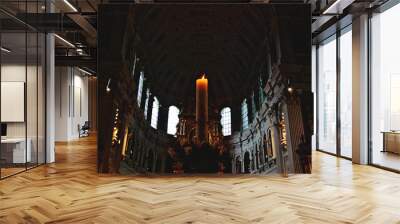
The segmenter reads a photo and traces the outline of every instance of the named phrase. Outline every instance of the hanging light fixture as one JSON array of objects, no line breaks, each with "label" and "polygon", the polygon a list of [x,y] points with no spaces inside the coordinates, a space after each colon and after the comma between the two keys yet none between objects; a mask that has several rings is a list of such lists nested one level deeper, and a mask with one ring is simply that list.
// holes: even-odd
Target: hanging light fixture
[{"label": "hanging light fixture", "polygon": [[111,78],[109,78],[107,84],[106,88],[106,92],[111,92],[110,84],[111,80]]},{"label": "hanging light fixture", "polygon": [[58,35],[59,34],[54,34],[55,37],[60,40],[64,43],[72,48],[76,48],[76,46],[64,38]]},{"label": "hanging light fixture", "polygon": [[294,90],[292,86],[291,85],[290,80],[288,80],[288,88],[287,89],[289,93],[293,93]]},{"label": "hanging light fixture", "polygon": [[78,11],[68,0],[63,0],[66,5],[75,12],[79,12]]},{"label": "hanging light fixture", "polygon": [[11,51],[11,50],[4,47],[1,47],[1,51],[8,53],[12,52]]}]

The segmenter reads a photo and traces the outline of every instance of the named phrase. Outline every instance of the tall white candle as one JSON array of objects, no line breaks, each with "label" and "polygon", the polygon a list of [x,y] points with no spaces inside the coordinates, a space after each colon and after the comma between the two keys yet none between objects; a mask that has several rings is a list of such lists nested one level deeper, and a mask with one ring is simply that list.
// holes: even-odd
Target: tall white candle
[{"label": "tall white candle", "polygon": [[204,141],[208,142],[208,87],[208,79],[203,74],[202,78],[196,80],[196,125],[196,135],[198,143],[204,142]]}]

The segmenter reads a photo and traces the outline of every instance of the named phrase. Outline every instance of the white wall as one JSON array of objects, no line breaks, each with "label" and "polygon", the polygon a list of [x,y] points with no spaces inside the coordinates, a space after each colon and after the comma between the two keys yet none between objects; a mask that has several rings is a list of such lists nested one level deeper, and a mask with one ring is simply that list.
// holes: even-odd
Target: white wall
[{"label": "white wall", "polygon": [[[34,125],[29,123],[34,122],[36,125],[36,120],[37,118],[36,113],[29,113],[36,110],[37,101],[36,96],[36,88],[28,88],[32,86],[36,86],[36,81],[31,77],[36,76],[36,66],[31,66],[25,67],[25,65],[15,64],[6,64],[1,66],[1,81],[4,82],[14,82],[14,81],[26,83],[25,76],[27,75],[28,79],[27,96],[27,107],[30,107],[27,112],[28,128]],[[7,122],[7,137],[25,137],[25,122]],[[3,110],[7,110],[7,108],[0,108]],[[29,129],[28,131],[28,138],[29,136]],[[27,74],[25,73],[27,68]],[[36,129],[36,126],[33,128]]]},{"label": "white wall", "polygon": [[84,74],[77,69],[72,67],[56,67],[56,76],[55,107],[55,141],[67,141],[79,138],[78,125],[83,125],[85,121],[88,121],[88,77],[84,76]]},{"label": "white wall", "polygon": [[[44,119],[44,75],[42,72],[42,67],[38,67],[30,65],[26,66],[23,64],[14,63],[12,64],[3,64],[1,67],[1,82],[24,82],[26,85],[26,107],[22,108],[24,114],[26,110],[27,119],[23,122],[6,122],[7,126],[7,138],[25,138],[25,134],[29,140],[30,139],[32,154],[33,162],[36,162],[36,158],[39,158],[39,163],[44,163],[44,146],[45,148],[44,137],[45,133],[44,128],[45,123]],[[40,153],[38,157],[36,157],[36,152]],[[10,108],[1,108],[4,111]],[[6,95],[1,97],[7,97]]]}]

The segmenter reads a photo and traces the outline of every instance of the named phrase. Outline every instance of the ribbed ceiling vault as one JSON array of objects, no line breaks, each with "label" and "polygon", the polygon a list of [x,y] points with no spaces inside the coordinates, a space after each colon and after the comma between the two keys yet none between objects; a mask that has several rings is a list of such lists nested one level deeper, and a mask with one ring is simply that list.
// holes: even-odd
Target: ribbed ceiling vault
[{"label": "ribbed ceiling vault", "polygon": [[244,96],[250,94],[250,88],[256,84],[259,72],[264,65],[268,51],[268,36],[273,7],[258,5],[188,5],[183,4],[179,5],[140,5],[135,7],[135,22],[139,40],[140,61],[144,64],[147,80],[153,93],[165,104],[194,104],[195,90],[195,79],[204,72],[209,80],[209,99],[211,105],[218,107],[242,100]]}]

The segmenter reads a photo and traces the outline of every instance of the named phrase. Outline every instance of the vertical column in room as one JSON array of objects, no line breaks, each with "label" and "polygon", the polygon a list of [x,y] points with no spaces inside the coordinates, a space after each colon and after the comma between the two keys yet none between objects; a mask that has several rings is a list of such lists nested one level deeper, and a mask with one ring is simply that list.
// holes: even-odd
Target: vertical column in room
[{"label": "vertical column in room", "polygon": [[353,19],[352,28],[352,71],[353,75],[352,82],[352,96],[353,94],[352,103],[352,162],[360,164],[365,164],[368,162],[367,158],[368,154],[368,15],[362,15]]},{"label": "vertical column in room", "polygon": [[[46,33],[46,47],[45,45],[46,64],[45,62],[46,68],[46,103],[45,111],[46,117],[46,128],[45,132],[46,140],[46,162],[50,163],[55,161],[55,146],[54,142],[55,138],[55,39],[53,33]],[[46,1],[46,12],[55,12],[55,7],[51,1]]]}]

